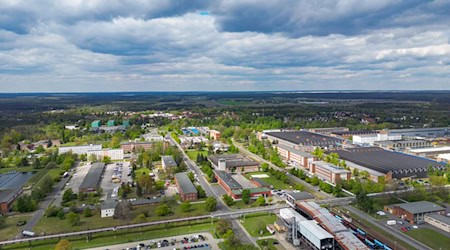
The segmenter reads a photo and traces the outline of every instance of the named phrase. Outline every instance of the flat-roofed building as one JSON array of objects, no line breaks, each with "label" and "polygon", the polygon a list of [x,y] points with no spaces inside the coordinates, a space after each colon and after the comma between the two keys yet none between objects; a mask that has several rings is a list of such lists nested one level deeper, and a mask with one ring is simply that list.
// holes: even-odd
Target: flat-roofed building
[{"label": "flat-roofed building", "polygon": [[402,218],[406,220],[412,224],[418,224],[423,223],[425,219],[425,215],[432,214],[440,214],[444,212],[445,208],[431,202],[425,201],[419,201],[415,202],[401,203],[398,204],[388,205],[384,207],[384,210],[392,214]]},{"label": "flat-roofed building", "polygon": [[448,146],[444,146],[446,147],[435,147],[421,148],[411,149],[407,151],[410,154],[423,157],[437,157],[439,154],[450,153],[450,147]]},{"label": "flat-roofed building", "polygon": [[271,143],[278,144],[282,144],[296,148],[306,148],[312,151],[315,147],[328,148],[334,148],[339,146],[342,144],[343,140],[335,137],[331,137],[320,134],[310,132],[306,131],[295,131],[288,131],[266,132],[265,134],[267,138]]},{"label": "flat-roofed building", "polygon": [[351,131],[339,131],[333,132],[329,135],[343,138],[348,139],[356,135],[361,135],[374,134],[377,132],[373,130],[355,130]]},{"label": "flat-roofed building", "polygon": [[196,188],[192,182],[189,178],[186,172],[181,172],[183,173],[179,173],[175,174],[175,180],[180,198],[183,201],[194,201],[198,199],[198,192]]},{"label": "flat-roofed building", "polygon": [[98,190],[104,170],[105,170],[105,164],[100,162],[97,162],[92,164],[89,170],[79,188],[80,192],[95,192]]},{"label": "flat-roofed building", "polygon": [[71,152],[74,154],[78,154],[79,155],[83,154],[87,154],[88,151],[102,150],[102,145],[100,144],[89,144],[91,145],[75,146],[62,146],[58,148],[58,154],[62,154],[66,153]]},{"label": "flat-roofed building", "polygon": [[430,213],[432,214],[426,214],[424,217],[424,221],[429,224],[438,228],[449,233],[450,233],[450,217],[445,216],[440,214]]},{"label": "flat-roofed building", "polygon": [[421,137],[432,137],[449,136],[450,134],[450,127],[439,127],[435,128],[422,128],[400,129],[386,129],[379,132],[380,133],[391,135],[395,135],[408,138]]},{"label": "flat-roofed building", "polygon": [[345,127],[331,127],[329,128],[315,128],[309,129],[310,132],[322,134],[327,134],[327,135],[331,134],[335,132],[345,132],[349,131],[349,128]]},{"label": "flat-roofed building", "polygon": [[210,130],[209,133],[210,138],[214,140],[215,141],[221,140],[220,139],[221,137],[221,133],[219,131],[215,130]]},{"label": "flat-roofed building", "polygon": [[364,147],[360,148],[351,148],[329,151],[330,153],[334,152],[338,154],[340,158],[348,162],[352,162],[356,164],[355,166],[362,166],[384,174],[387,182],[392,178],[398,179],[409,178],[423,178],[427,177],[428,168],[431,167],[436,170],[441,170],[445,169],[445,164],[439,162],[424,158],[401,153],[397,152],[389,151],[376,147]]},{"label": "flat-roofed building", "polygon": [[92,128],[97,128],[101,126],[101,121],[100,120],[96,120],[92,122],[91,125]]},{"label": "flat-roofed building", "polygon": [[291,161],[296,169],[301,168],[308,168],[308,163],[315,160],[315,157],[311,154],[294,148],[283,144],[277,144],[273,146],[277,149],[277,150],[279,154],[282,158],[283,159],[287,161]]},{"label": "flat-roofed building", "polygon": [[239,173],[259,171],[259,163],[245,156],[238,154],[225,154],[223,155],[212,155],[208,156],[208,158],[214,168],[215,169],[228,172],[234,172]]},{"label": "flat-roofed building", "polygon": [[94,159],[98,160],[102,160],[106,157],[108,157],[112,160],[123,160],[124,158],[124,150],[122,149],[104,149],[100,150],[96,150],[88,151],[87,154],[87,158],[89,159],[94,156],[97,157]]},{"label": "flat-roofed building", "polygon": [[154,142],[124,142],[120,144],[121,149],[126,153],[135,152],[140,150],[144,150],[145,151],[153,147],[154,146]]},{"label": "flat-roofed building", "polygon": [[[215,178],[216,178],[219,185],[224,188],[228,195],[232,197],[234,199],[240,199],[242,198],[242,194],[243,188],[231,175],[224,171],[218,170],[214,170]],[[269,188],[263,187],[257,187],[255,188],[247,188],[250,192],[250,197],[254,198],[260,196],[267,197],[271,196],[271,192]]]},{"label": "flat-roofed building", "polygon": [[350,179],[351,177],[351,173],[350,171],[345,169],[323,161],[315,161],[310,163],[310,172],[315,175],[319,177],[321,179],[334,184],[338,183],[341,181],[345,181]]},{"label": "flat-roofed building", "polygon": [[447,154],[440,154],[437,156],[437,160],[443,162],[450,162],[450,153],[445,153]]},{"label": "flat-roofed building", "polygon": [[286,201],[286,203],[292,207],[295,207],[296,202],[303,201],[310,201],[315,199],[315,197],[309,193],[307,192],[301,191],[303,192],[291,191],[286,191],[284,197]]},{"label": "flat-roofed building", "polygon": [[166,171],[169,169],[174,168],[178,166],[176,162],[172,156],[168,155],[166,156],[161,156],[161,160],[163,169]]},{"label": "flat-roofed building", "polygon": [[408,148],[412,149],[417,148],[431,147],[432,145],[431,141],[423,140],[390,140],[386,141],[376,141],[374,142],[374,146],[380,147],[384,149],[398,151],[400,151],[404,150]]}]

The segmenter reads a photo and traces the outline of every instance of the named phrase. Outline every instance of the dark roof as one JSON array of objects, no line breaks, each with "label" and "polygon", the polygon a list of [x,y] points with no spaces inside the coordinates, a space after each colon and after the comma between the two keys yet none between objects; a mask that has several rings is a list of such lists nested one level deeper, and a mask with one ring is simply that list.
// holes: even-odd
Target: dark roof
[{"label": "dark roof", "polygon": [[242,187],[232,176],[224,171],[216,170],[214,171],[217,176],[231,189],[241,189]]},{"label": "dark roof", "polygon": [[271,185],[266,182],[262,179],[260,178],[256,178],[252,177],[251,179],[256,182],[263,187],[270,187]]},{"label": "dark roof", "polygon": [[236,167],[255,166],[260,164],[259,163],[244,156],[239,154],[225,154],[223,155],[212,155],[208,156],[209,160],[215,165],[217,166],[219,160],[225,160],[226,162],[226,166],[227,168]]},{"label": "dark roof", "polygon": [[105,163],[98,162],[94,163],[93,163],[86,176],[80,186],[80,189],[94,188],[98,188],[97,187],[101,179],[101,174],[102,176],[105,167]]},{"label": "dark roof", "polygon": [[161,160],[164,162],[167,167],[176,167],[177,165],[175,161],[172,156],[168,155],[170,156],[161,156]]},{"label": "dark roof", "polygon": [[111,209],[116,208],[116,207],[118,203],[117,201],[113,200],[110,200],[106,201],[101,204],[101,208],[102,210],[105,209]]},{"label": "dark roof", "polygon": [[22,187],[33,175],[35,173],[31,172],[11,172],[4,174],[0,174],[0,189],[14,189]]},{"label": "dark roof", "polygon": [[343,159],[382,173],[386,174],[391,171],[394,178],[400,178],[414,176],[421,178],[426,177],[428,166],[432,166],[435,168],[444,168],[445,164],[428,159],[396,152],[389,151],[376,147],[366,147],[364,148],[357,148],[337,150],[329,151],[337,153],[341,159]]},{"label": "dark roof", "polygon": [[156,199],[138,199],[131,201],[132,206],[147,205],[156,204],[154,203],[159,203],[161,200],[161,198],[159,197],[154,198]]},{"label": "dark roof", "polygon": [[445,208],[431,202],[425,201],[417,201],[419,202],[414,202],[395,204],[393,205],[401,208],[413,214],[426,213],[437,212],[445,210]]},{"label": "dark roof", "polygon": [[[265,187],[257,187],[255,188],[247,188],[250,192],[251,194],[258,193],[266,192],[270,192],[270,189]],[[244,189],[233,189],[232,192],[233,194],[237,195],[241,195]]]},{"label": "dark roof", "polygon": [[309,193],[307,192],[300,192],[286,191],[286,195],[288,195],[294,199],[296,201],[304,200],[315,199],[315,197]]},{"label": "dark roof", "polygon": [[343,136],[341,135],[354,135],[369,134],[373,134],[377,132],[373,130],[354,130],[352,131],[340,131],[332,132],[332,134]]},{"label": "dark roof", "polygon": [[8,203],[15,195],[21,191],[21,188],[16,188],[18,189],[8,189],[0,190],[0,203],[4,203],[4,202]]},{"label": "dark roof", "polygon": [[298,145],[309,146],[327,146],[342,143],[342,140],[338,138],[326,136],[320,134],[304,131],[283,131],[281,132],[267,132],[266,134],[277,138],[281,140],[287,141]]},{"label": "dark roof", "polygon": [[179,173],[175,174],[175,178],[177,181],[178,185],[181,190],[183,194],[192,193],[197,193],[197,189],[196,188],[188,177],[187,172],[181,172],[183,173]]},{"label": "dark roof", "polygon": [[450,225],[450,217],[444,216],[440,214],[436,213],[432,213],[425,215],[428,216],[432,218],[445,224]]}]

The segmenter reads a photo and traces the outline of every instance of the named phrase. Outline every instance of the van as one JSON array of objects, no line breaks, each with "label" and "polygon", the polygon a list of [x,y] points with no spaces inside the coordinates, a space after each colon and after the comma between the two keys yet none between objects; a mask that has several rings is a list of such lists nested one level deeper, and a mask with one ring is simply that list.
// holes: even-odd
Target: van
[{"label": "van", "polygon": [[387,225],[394,226],[392,225],[396,225],[396,221],[394,220],[389,220],[385,223],[387,223]]}]

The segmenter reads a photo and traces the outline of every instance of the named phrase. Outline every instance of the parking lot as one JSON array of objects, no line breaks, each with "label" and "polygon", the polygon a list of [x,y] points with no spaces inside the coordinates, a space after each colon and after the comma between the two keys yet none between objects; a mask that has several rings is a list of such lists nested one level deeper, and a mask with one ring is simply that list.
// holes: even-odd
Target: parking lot
[{"label": "parking lot", "polygon": [[102,247],[92,248],[89,250],[102,250],[106,249],[115,250],[122,250],[126,249],[131,250],[140,249],[138,250],[151,249],[171,250],[174,249],[184,250],[191,249],[203,249],[207,250],[210,249],[214,250],[219,249],[218,244],[220,241],[213,238],[211,234],[207,233],[202,233],[200,234],[194,234],[171,237],[162,238],[150,240],[145,240],[134,242]]},{"label": "parking lot", "polygon": [[[130,162],[120,162],[118,163],[114,163],[106,165],[105,171],[102,178],[101,183],[101,187],[103,190],[105,200],[110,198],[115,187],[117,191],[122,182],[129,183],[127,182],[132,182],[132,177],[127,175],[130,173]],[[117,197],[117,194],[114,195]]]}]

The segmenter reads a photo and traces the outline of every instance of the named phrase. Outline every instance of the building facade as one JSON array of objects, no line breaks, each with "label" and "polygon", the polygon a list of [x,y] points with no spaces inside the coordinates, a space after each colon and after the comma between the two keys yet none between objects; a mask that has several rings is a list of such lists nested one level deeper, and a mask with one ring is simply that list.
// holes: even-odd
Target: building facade
[{"label": "building facade", "polygon": [[179,173],[175,174],[175,180],[178,192],[181,200],[184,201],[196,201],[198,198],[198,192],[197,190],[189,178],[186,172],[181,172],[183,173]]}]

